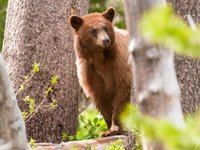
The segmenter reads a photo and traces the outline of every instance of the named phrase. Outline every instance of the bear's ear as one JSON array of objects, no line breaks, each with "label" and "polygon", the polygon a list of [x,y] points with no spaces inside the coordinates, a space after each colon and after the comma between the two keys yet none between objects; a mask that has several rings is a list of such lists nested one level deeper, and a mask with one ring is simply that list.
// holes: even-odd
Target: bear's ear
[{"label": "bear's ear", "polygon": [[70,16],[70,20],[69,18],[70,22],[70,24],[77,32],[78,30],[81,26],[83,22],[83,19],[81,17],[74,15]]},{"label": "bear's ear", "polygon": [[101,14],[107,19],[112,22],[114,18],[115,14],[116,13],[115,8],[111,7],[109,8]]}]

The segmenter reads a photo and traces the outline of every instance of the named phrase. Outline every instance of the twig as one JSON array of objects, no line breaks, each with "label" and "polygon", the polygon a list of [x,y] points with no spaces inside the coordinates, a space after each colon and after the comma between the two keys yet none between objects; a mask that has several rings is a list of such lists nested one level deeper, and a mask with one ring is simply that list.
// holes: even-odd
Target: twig
[{"label": "twig", "polygon": [[193,30],[197,30],[197,27],[195,22],[190,14],[188,14],[187,17],[188,22],[190,26],[192,29]]}]

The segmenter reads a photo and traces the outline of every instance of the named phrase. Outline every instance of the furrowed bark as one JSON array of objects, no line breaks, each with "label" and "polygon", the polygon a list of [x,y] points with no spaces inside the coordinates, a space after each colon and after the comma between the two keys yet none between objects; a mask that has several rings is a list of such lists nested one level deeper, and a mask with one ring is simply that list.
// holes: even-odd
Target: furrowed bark
[{"label": "furrowed bark", "polygon": [[[164,0],[125,0],[126,16],[127,20],[127,24],[130,35],[130,40],[129,47],[133,73],[134,77],[135,95],[137,103],[138,103],[140,112],[144,115],[150,116],[154,118],[161,119],[167,119],[173,124],[180,127],[184,126],[183,116],[181,107],[180,102],[180,89],[178,84],[174,67],[174,57],[173,52],[167,49],[157,45],[154,45],[145,40],[142,36],[139,29],[139,22],[144,12],[152,8],[158,4],[167,4]],[[143,149],[146,150],[165,150],[164,146],[158,141],[152,141],[143,135],[142,139]]]},{"label": "furrowed bark", "polygon": [[[183,111],[186,113],[193,113],[199,109],[200,103],[200,59],[194,59],[194,58],[176,55],[175,60],[175,66],[177,74],[178,81],[182,92],[181,91],[182,102],[181,100]],[[179,16],[186,22],[188,22],[187,17],[187,15],[191,15],[197,25],[198,24],[200,23],[200,1],[194,0],[167,0],[173,7],[174,8],[174,12]]]},{"label": "furrowed bark", "polygon": [[[81,92],[77,77],[75,62],[75,55],[73,45],[73,34],[68,20],[70,15],[74,14],[81,15],[81,16],[87,14],[88,10],[88,0],[28,0],[8,0],[8,11],[7,15],[3,47],[3,55],[9,68],[9,74],[11,81],[16,93],[18,92],[17,98],[19,101],[19,107],[24,111],[29,112],[29,106],[23,100],[26,96],[30,96],[30,98],[34,98],[38,107],[43,102],[42,109],[38,109],[34,116],[26,122],[27,132],[28,139],[32,138],[39,142],[61,142],[63,132],[69,135],[75,134],[78,120],[78,105],[80,100]],[[24,82],[24,77],[30,74],[34,62],[40,63],[40,71],[31,78],[24,87],[25,87],[23,91],[19,92],[20,85]],[[53,90],[47,97],[44,93],[51,84],[50,81],[54,75],[58,75],[59,79],[57,84],[53,86]],[[49,104],[55,100],[56,100],[58,106],[54,109],[50,109]]]},{"label": "furrowed bark", "polygon": [[10,82],[2,55],[0,53],[0,106],[1,104],[0,111],[0,150],[25,150],[26,148],[26,134],[24,120],[23,120],[21,112],[17,104],[17,102],[15,94]]}]

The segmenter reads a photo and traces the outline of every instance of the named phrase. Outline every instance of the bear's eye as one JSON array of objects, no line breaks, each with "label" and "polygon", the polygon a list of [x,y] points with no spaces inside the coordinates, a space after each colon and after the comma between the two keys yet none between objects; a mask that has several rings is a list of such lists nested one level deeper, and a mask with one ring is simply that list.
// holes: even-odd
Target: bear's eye
[{"label": "bear's eye", "polygon": [[107,27],[103,27],[104,31],[107,32],[108,32],[108,28]]},{"label": "bear's eye", "polygon": [[97,30],[96,29],[92,29],[91,32],[93,36],[97,36]]}]

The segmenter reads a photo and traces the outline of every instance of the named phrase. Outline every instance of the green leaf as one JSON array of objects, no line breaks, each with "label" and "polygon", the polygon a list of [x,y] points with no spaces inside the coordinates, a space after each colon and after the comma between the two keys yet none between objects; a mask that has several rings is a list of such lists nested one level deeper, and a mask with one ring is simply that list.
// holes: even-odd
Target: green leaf
[{"label": "green leaf", "polygon": [[66,133],[62,132],[62,137],[61,135],[62,141],[63,141],[69,137]]},{"label": "green leaf", "polygon": [[31,97],[27,96],[23,99],[25,102],[30,102],[30,98]]},{"label": "green leaf", "polygon": [[47,95],[52,92],[53,92],[53,91],[52,87],[48,87],[45,92],[46,96]]},{"label": "green leaf", "polygon": [[29,112],[24,111],[23,110],[22,115],[25,121],[26,117],[27,119],[28,113]]},{"label": "green leaf", "polygon": [[29,142],[29,143],[32,148],[37,148],[36,142],[37,141],[31,138]]},{"label": "green leaf", "polygon": [[200,57],[200,29],[194,30],[196,31],[193,30],[187,25],[178,17],[173,15],[172,10],[169,6],[158,6],[146,13],[141,21],[141,30],[145,38],[150,41],[154,43],[159,44],[172,50],[180,54],[195,57]]},{"label": "green leaf", "polygon": [[19,91],[23,91],[24,89],[24,85],[20,85]]},{"label": "green leaf", "polygon": [[50,104],[50,107],[53,109],[55,109],[58,105],[56,100],[54,98]]},{"label": "green leaf", "polygon": [[97,125],[98,120],[99,119],[95,117],[93,121],[95,125],[96,123]]},{"label": "green leaf", "polygon": [[51,79],[51,81],[50,81],[52,85],[58,84],[57,83],[59,78],[58,75],[54,75]]},{"label": "green leaf", "polygon": [[35,107],[34,109],[35,105],[31,103],[29,105],[29,112],[31,113],[35,112]]},{"label": "green leaf", "polygon": [[35,63],[32,65],[32,72],[35,73],[39,72],[40,70],[40,63],[33,62]]}]

